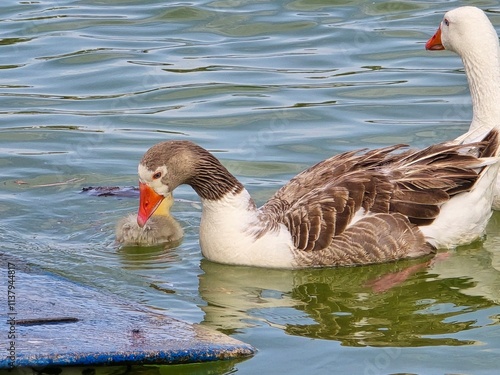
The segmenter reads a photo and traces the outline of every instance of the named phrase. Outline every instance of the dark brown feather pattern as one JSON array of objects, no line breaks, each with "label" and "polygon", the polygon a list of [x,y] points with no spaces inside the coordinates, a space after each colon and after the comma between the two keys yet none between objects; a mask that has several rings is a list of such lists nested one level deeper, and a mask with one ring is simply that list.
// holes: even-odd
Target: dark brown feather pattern
[{"label": "dark brown feather pattern", "polygon": [[[301,257],[315,264],[325,257],[330,258],[324,261],[331,265],[360,264],[400,258],[420,249],[425,253],[431,250],[415,225],[430,225],[439,214],[441,205],[457,194],[469,191],[474,185],[482,169],[478,157],[494,156],[496,149],[485,142],[472,145],[437,144],[420,151],[407,150],[396,155],[404,146],[398,145],[363,153],[349,152],[338,155],[317,164],[298,175],[278,191],[261,209],[261,215],[270,221],[284,224],[291,233],[298,254],[304,253]],[[349,227],[354,216],[360,209],[375,214],[388,214],[381,216],[368,216]],[[492,142],[496,142],[496,132],[491,132]],[[391,236],[391,228],[399,228]],[[322,187],[318,189],[318,180]],[[338,256],[337,260],[330,259]]]},{"label": "dark brown feather pattern", "polygon": [[422,233],[401,214],[377,214],[364,218],[357,222],[356,227],[350,227],[341,234],[335,237],[329,247],[313,252],[295,251],[296,263],[301,267],[342,266],[363,265],[397,260],[406,257],[410,258],[417,257],[432,253],[435,249],[426,243]]}]

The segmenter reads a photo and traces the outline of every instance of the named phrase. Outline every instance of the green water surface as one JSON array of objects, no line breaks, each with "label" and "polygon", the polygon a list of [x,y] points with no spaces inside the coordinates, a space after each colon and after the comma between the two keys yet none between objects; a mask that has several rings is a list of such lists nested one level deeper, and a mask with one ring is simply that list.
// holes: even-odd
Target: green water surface
[{"label": "green water surface", "polygon": [[[185,229],[184,241],[178,248],[120,249],[114,241],[114,225],[120,217],[137,209],[137,199],[95,197],[79,193],[84,186],[136,186],[138,162],[143,153],[156,142],[168,139],[189,139],[212,151],[244,183],[259,205],[296,173],[320,160],[342,151],[404,143],[419,147],[460,136],[472,119],[469,94],[461,60],[450,52],[426,52],[423,45],[435,31],[445,11],[461,5],[477,5],[486,11],[496,28],[500,30],[499,1],[397,1],[299,0],[275,1],[219,0],[166,1],[162,0],[81,0],[35,1],[5,0],[0,5],[0,251],[22,257],[49,271],[164,312],[173,317],[213,328],[255,346],[259,353],[247,360],[183,366],[134,366],[128,374],[437,374],[499,374],[500,362],[500,214],[493,215],[485,240],[451,251],[440,252],[436,258],[356,268],[289,271],[267,270],[214,264],[202,258],[198,242],[200,211],[198,196],[188,187],[177,188],[173,213]],[[97,373],[125,373],[125,368],[96,368]]]}]

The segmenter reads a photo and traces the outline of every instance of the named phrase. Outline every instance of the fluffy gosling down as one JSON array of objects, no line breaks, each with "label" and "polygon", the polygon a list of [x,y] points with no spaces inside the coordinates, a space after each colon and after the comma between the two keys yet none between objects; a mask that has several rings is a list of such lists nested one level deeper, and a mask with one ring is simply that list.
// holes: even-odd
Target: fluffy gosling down
[{"label": "fluffy gosling down", "polygon": [[179,223],[171,216],[170,211],[174,201],[171,193],[160,203],[148,222],[142,227],[138,225],[138,219],[136,214],[131,214],[119,220],[116,226],[116,241],[124,245],[155,245],[173,243],[179,242],[183,236],[183,230]]}]

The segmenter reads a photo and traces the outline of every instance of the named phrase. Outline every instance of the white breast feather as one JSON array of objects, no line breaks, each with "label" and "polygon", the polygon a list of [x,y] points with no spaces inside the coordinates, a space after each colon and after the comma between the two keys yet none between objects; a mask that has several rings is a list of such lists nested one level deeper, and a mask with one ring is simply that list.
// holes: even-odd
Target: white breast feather
[{"label": "white breast feather", "polygon": [[236,265],[247,265],[277,268],[292,268],[294,264],[292,251],[293,245],[290,233],[284,225],[280,225],[278,229],[267,233],[258,238],[248,229],[263,226],[258,217],[258,212],[251,203],[251,199],[248,191],[244,190],[238,194],[228,194],[224,197],[216,201],[212,200],[204,200],[200,230],[200,244],[203,255],[208,259],[217,262]]}]

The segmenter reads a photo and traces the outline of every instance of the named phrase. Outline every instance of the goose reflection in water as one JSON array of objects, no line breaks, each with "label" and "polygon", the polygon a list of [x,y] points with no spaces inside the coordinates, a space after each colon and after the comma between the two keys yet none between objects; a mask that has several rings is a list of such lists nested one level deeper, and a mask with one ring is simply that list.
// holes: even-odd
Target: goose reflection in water
[{"label": "goose reflection in water", "polygon": [[[246,327],[262,324],[267,324],[278,328],[291,335],[339,341],[344,346],[395,346],[404,347],[450,345],[457,346],[475,344],[474,339],[464,339],[456,333],[479,327],[476,319],[466,314],[495,306],[499,294],[468,293],[483,282],[482,290],[488,290],[487,283],[497,286],[500,281],[500,272],[482,259],[490,253],[484,249],[477,249],[476,245],[474,256],[469,256],[467,248],[440,254],[435,258],[431,258],[362,267],[299,270],[294,271],[261,269],[221,265],[205,260],[201,264],[204,274],[200,275],[199,291],[207,306],[201,306],[205,313],[203,324],[229,334],[242,331]],[[442,271],[460,264],[467,272],[461,275],[452,275]],[[497,324],[494,319],[488,324]],[[482,279],[476,278],[479,274],[483,275]]]}]

